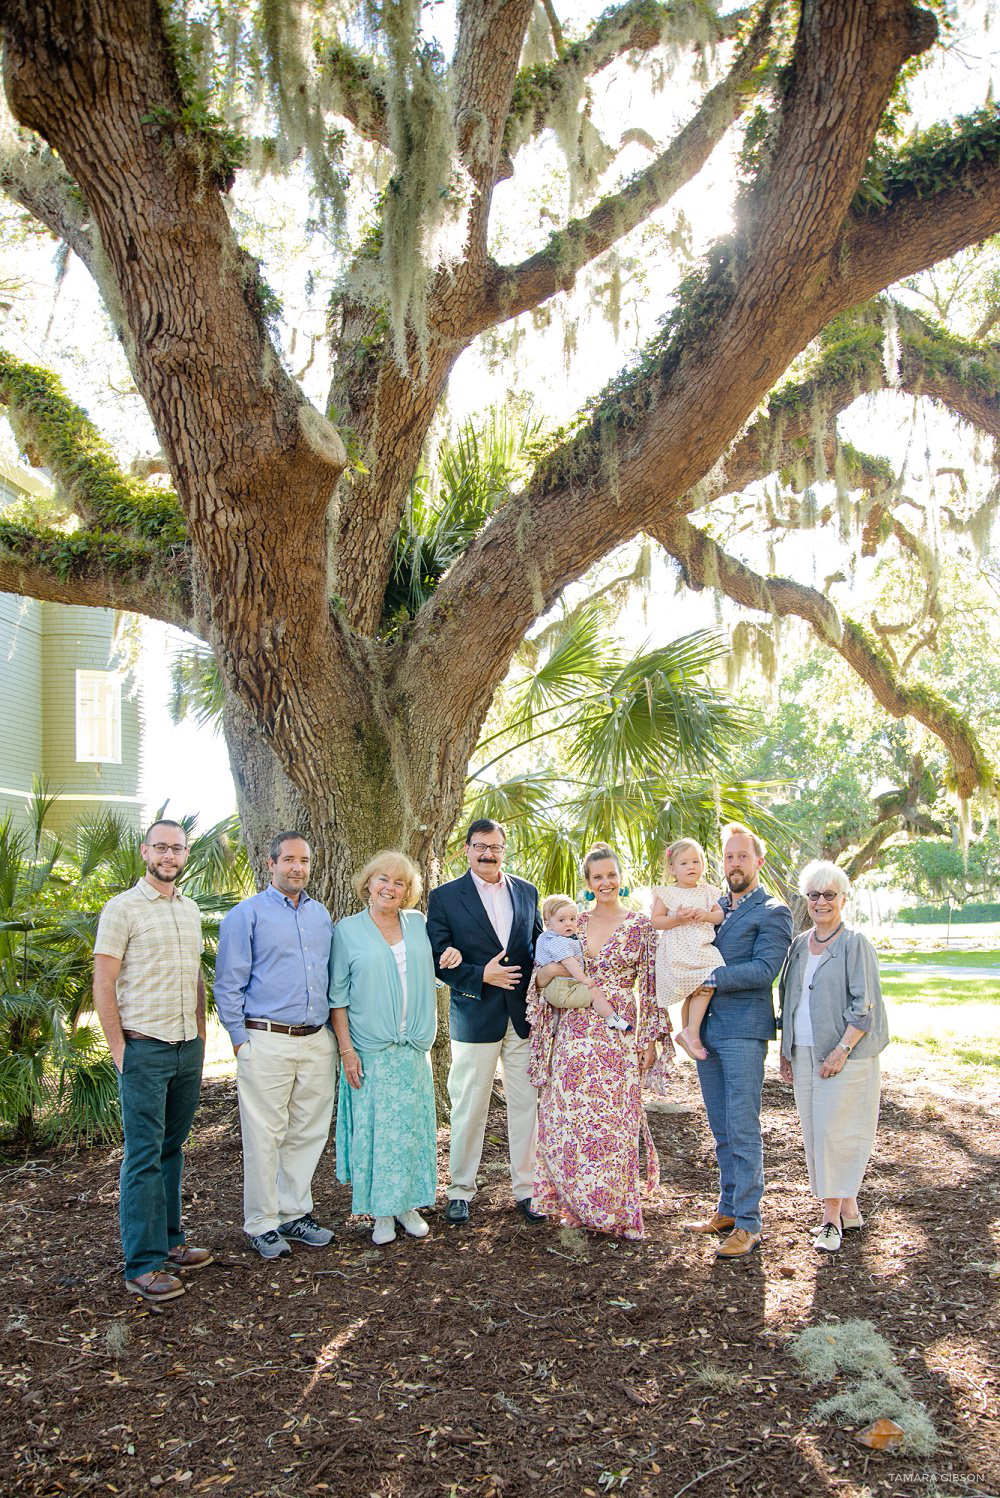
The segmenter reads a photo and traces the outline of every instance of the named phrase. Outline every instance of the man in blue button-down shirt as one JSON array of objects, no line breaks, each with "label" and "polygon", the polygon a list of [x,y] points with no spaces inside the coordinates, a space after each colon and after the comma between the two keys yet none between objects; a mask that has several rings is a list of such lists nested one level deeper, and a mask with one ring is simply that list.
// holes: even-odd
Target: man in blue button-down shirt
[{"label": "man in blue button-down shirt", "polygon": [[312,1178],[329,1134],[334,1100],[337,1048],[329,1022],[328,969],[333,923],[325,907],[305,894],[310,868],[310,845],[296,832],[282,831],[272,839],[268,861],[272,882],[260,893],[238,904],[222,921],[216,965],[215,996],[218,1013],[229,1034],[237,1059],[237,1084],[244,1157],[244,1229],[253,1248],[266,1260],[290,1254],[289,1241],[317,1247],[329,1243],[334,1235],[312,1218]]}]

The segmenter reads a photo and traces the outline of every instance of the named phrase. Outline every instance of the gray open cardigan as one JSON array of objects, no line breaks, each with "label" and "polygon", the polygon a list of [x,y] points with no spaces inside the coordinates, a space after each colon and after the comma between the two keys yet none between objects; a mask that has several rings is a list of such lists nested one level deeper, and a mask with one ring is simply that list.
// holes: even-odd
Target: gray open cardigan
[{"label": "gray open cardigan", "polygon": [[[829,944],[815,971],[809,993],[809,1004],[816,1052],[823,1058],[834,1049],[850,1025],[866,1032],[853,1048],[852,1057],[870,1057],[880,1053],[889,1042],[887,1015],[881,992],[876,951],[866,937],[856,931],[844,928]],[[781,1054],[790,1059],[793,1036],[792,1013],[801,996],[803,968],[808,955],[808,932],[804,932],[793,941],[779,979]]]}]

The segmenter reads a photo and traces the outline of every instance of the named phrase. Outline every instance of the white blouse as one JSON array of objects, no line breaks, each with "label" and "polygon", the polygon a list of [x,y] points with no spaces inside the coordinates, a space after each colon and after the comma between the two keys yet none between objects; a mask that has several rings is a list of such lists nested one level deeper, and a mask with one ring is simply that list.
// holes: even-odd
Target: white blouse
[{"label": "white blouse", "polygon": [[802,987],[793,1015],[793,1045],[813,1047],[814,1041],[809,1001],[809,995],[814,975],[819,964],[825,954],[821,952],[815,954],[807,948],[807,958],[803,971]]},{"label": "white blouse", "polygon": [[405,1032],[407,1019],[407,993],[405,940],[401,939],[398,943],[391,944],[390,949],[396,961],[402,992],[402,1011],[399,1029],[401,1035]]}]

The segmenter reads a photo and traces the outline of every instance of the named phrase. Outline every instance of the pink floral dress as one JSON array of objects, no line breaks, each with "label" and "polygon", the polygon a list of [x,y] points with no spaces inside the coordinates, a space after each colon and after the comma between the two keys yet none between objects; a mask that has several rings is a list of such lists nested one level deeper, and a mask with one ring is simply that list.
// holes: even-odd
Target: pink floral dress
[{"label": "pink floral dress", "polygon": [[585,950],[587,975],[595,977],[616,1010],[634,1026],[631,1034],[612,1031],[593,1009],[553,1010],[532,979],[527,997],[532,1053],[528,1076],[539,1090],[537,1165],[532,1204],[536,1210],[560,1216],[568,1222],[619,1236],[644,1236],[639,1167],[639,1133],[646,1141],[648,1189],[658,1185],[658,1163],[642,1107],[639,1056],[649,1042],[669,1032],[669,1019],[657,1009],[655,999],[656,934],[646,916],[630,911],[595,959],[587,950],[587,912],[580,916],[579,934]]}]

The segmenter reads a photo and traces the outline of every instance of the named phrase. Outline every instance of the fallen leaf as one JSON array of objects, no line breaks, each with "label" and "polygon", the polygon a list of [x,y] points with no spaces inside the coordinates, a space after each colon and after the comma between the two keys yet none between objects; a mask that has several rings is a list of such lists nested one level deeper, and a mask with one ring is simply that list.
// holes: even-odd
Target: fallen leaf
[{"label": "fallen leaf", "polygon": [[857,1440],[869,1448],[880,1450],[900,1446],[904,1437],[904,1433],[901,1427],[889,1419],[883,1418],[872,1423],[857,1435]]}]

